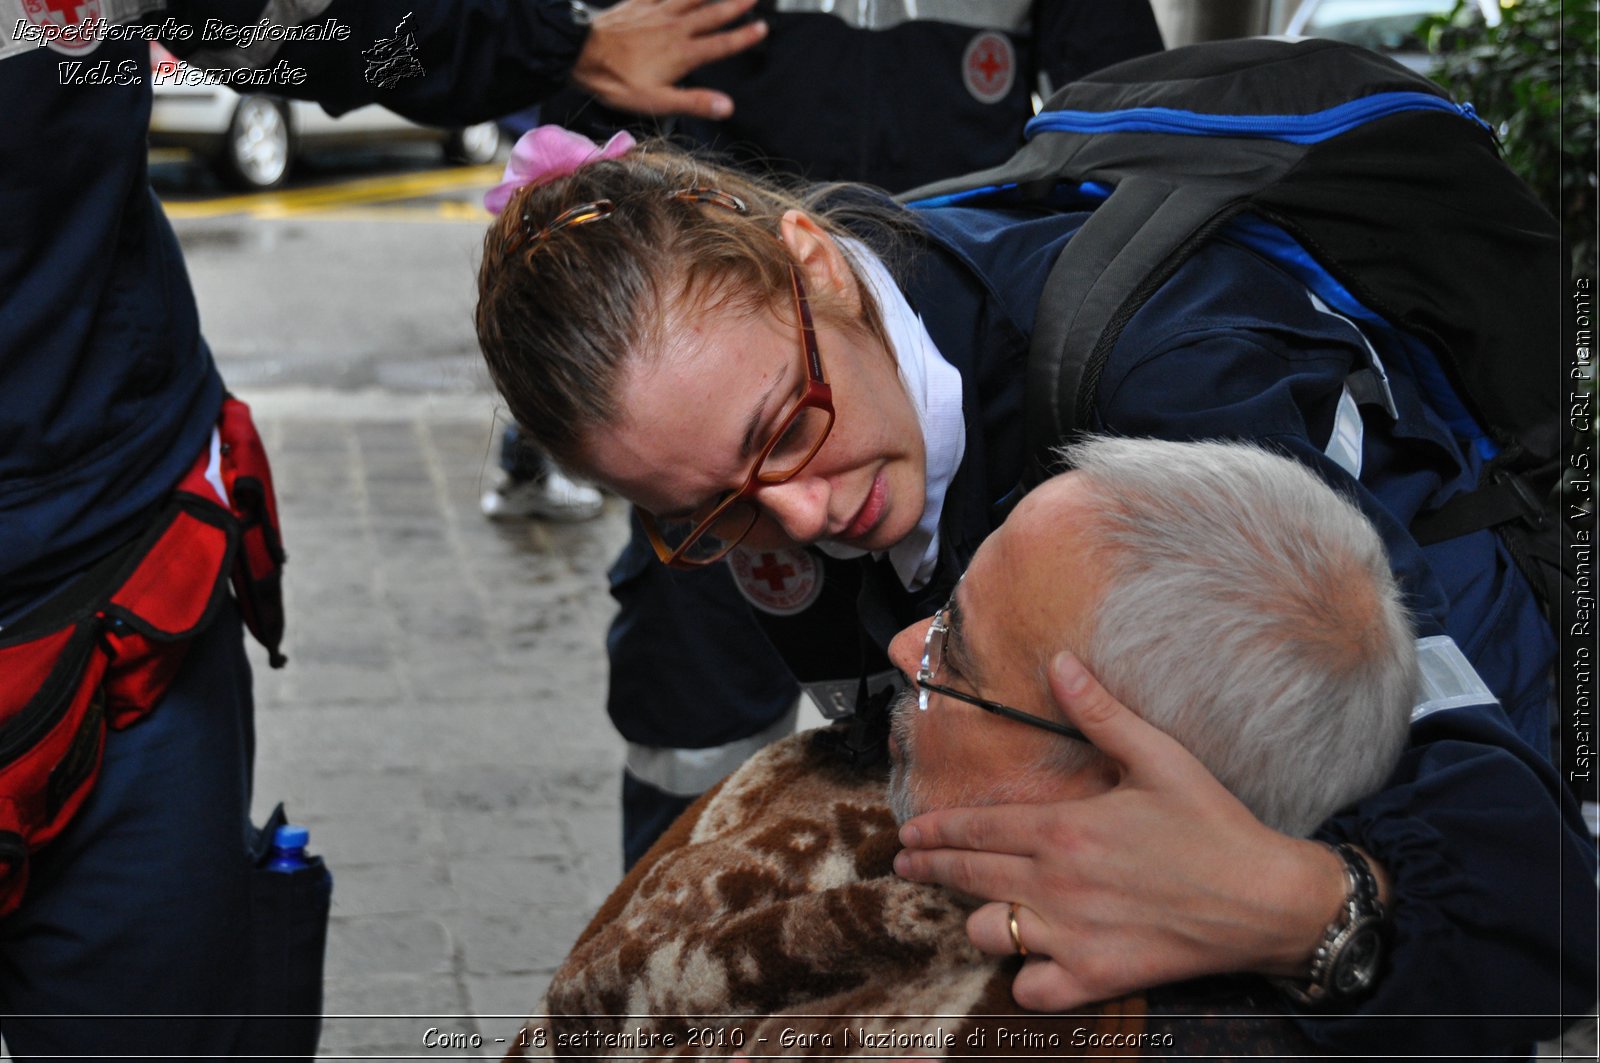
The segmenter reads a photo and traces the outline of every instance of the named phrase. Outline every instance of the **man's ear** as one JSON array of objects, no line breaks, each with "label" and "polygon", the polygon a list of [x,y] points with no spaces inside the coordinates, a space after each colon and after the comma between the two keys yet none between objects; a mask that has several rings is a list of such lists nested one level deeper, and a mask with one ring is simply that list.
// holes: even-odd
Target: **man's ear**
[{"label": "man's ear", "polygon": [[822,229],[810,215],[792,208],[784,214],[780,222],[780,237],[796,264],[801,268],[807,289],[820,294],[826,291],[852,317],[861,311],[861,303],[855,275],[838,243]]}]

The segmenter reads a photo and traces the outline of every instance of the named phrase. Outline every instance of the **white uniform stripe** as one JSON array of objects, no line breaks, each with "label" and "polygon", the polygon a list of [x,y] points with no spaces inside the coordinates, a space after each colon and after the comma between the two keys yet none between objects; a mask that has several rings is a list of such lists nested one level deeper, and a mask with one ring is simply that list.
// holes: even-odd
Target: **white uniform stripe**
[{"label": "white uniform stripe", "polygon": [[1359,408],[1349,389],[1344,388],[1341,395],[1331,435],[1324,454],[1343,468],[1354,478],[1360,479],[1362,464],[1362,449],[1364,428]]},{"label": "white uniform stripe", "polygon": [[1417,648],[1422,677],[1421,699],[1413,708],[1411,719],[1413,723],[1435,712],[1461,707],[1499,703],[1452,638],[1440,635],[1417,640]]},{"label": "white uniform stripe", "polygon": [[911,21],[935,21],[1015,33],[1027,33],[1031,27],[1032,0],[775,0],[778,12],[830,14],[856,29],[871,30],[890,29]]},{"label": "white uniform stripe", "polygon": [[[1342,391],[1333,427],[1325,454],[1353,476],[1359,479],[1362,466],[1362,451],[1364,429],[1358,404],[1347,386]],[[1333,310],[1309,288],[1307,294],[1314,308],[1348,325],[1360,339],[1368,354],[1370,365],[1386,395],[1391,409],[1394,401],[1389,394],[1388,378],[1381,360],[1366,335],[1356,323],[1346,316]]]},{"label": "white uniform stripe", "polygon": [[798,702],[782,719],[761,733],[720,746],[701,749],[681,749],[629,743],[626,750],[626,770],[636,778],[674,796],[693,797],[703,793],[736,769],[759,750],[794,731],[798,710]]}]

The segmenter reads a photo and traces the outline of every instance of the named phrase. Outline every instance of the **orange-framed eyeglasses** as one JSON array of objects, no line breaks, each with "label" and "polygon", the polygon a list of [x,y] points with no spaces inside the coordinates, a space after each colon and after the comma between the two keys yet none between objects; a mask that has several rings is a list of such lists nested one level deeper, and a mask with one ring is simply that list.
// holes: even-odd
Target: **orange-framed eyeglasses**
[{"label": "orange-framed eyeglasses", "polygon": [[826,381],[816,342],[813,320],[798,268],[789,264],[800,334],[802,363],[807,374],[807,387],[757,456],[742,486],[679,518],[656,517],[640,509],[640,520],[661,561],[678,568],[701,567],[721,559],[747,536],[762,513],[753,498],[762,488],[783,484],[798,475],[823,446],[834,420],[831,387]]}]

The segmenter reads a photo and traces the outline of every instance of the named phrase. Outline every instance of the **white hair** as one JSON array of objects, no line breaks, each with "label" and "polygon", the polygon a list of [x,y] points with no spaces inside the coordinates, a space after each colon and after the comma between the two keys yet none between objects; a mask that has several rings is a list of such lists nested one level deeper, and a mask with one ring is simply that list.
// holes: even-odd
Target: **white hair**
[{"label": "white hair", "polygon": [[[1338,808],[1380,788],[1401,754],[1420,681],[1414,634],[1380,538],[1360,510],[1301,464],[1253,445],[1098,437],[1059,451],[1091,496],[1085,541],[1107,580],[1081,656],[1110,692],[1183,745],[1265,824],[1293,835],[1306,836]],[[1062,756],[1080,768],[1098,755],[1075,743]]]}]

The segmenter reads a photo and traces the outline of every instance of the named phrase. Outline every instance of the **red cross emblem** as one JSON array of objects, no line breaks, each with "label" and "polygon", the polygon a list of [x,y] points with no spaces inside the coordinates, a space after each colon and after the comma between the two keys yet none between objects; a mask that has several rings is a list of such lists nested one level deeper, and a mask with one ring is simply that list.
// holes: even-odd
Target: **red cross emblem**
[{"label": "red cross emblem", "polygon": [[[29,21],[36,25],[65,28],[78,25],[90,19],[102,17],[102,0],[22,0],[23,10]],[[101,43],[98,37],[79,37],[74,33],[47,42],[49,47],[65,54],[80,54],[92,51]]]},{"label": "red cross emblem", "polygon": [[1004,35],[994,31],[983,31],[974,36],[967,46],[963,58],[963,73],[965,85],[974,98],[984,103],[995,103],[1007,98],[1015,80],[1016,58],[1012,42]]},{"label": "red cross emblem", "polygon": [[757,608],[765,612],[780,615],[791,615],[801,612],[815,602],[821,591],[822,577],[821,564],[815,556],[802,549],[792,549],[749,551],[737,549],[728,555],[728,563],[740,593]]},{"label": "red cross emblem", "polygon": [[760,554],[760,565],[751,569],[751,576],[766,581],[770,590],[777,592],[783,590],[788,577],[793,577],[797,573],[792,565],[780,563],[775,554],[769,552]]}]

